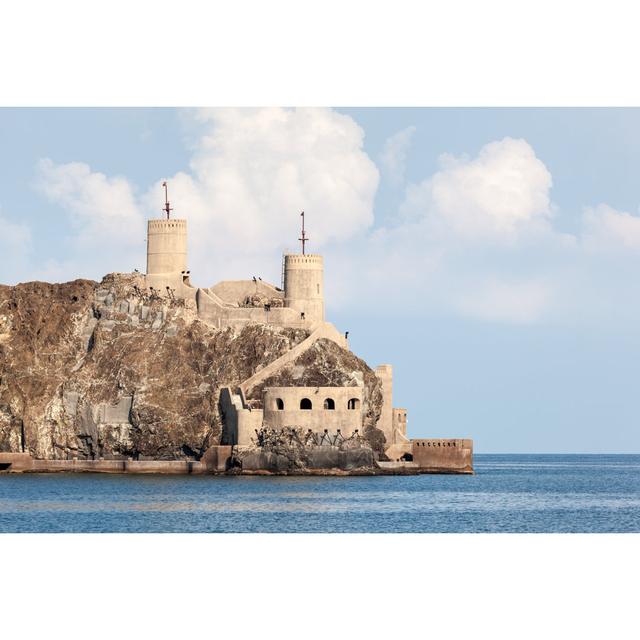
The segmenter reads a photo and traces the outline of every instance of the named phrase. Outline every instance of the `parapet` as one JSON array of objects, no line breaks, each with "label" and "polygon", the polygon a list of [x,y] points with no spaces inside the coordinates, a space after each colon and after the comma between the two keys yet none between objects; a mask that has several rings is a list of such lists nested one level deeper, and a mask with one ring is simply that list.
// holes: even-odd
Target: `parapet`
[{"label": "parapet", "polygon": [[323,257],[318,254],[285,254],[284,256],[286,265],[294,265],[298,268],[313,268],[322,267],[323,263]]},{"label": "parapet", "polygon": [[426,472],[443,473],[473,473],[473,441],[469,439],[411,439],[413,462],[422,470]]},{"label": "parapet", "polygon": [[377,375],[390,375],[391,377],[393,370],[393,366],[390,364],[382,364],[377,366],[376,365],[375,372]]},{"label": "parapet", "polygon": [[181,230],[186,232],[187,223],[186,219],[152,219],[148,221],[148,231],[158,232],[157,233],[173,231],[179,231]]}]

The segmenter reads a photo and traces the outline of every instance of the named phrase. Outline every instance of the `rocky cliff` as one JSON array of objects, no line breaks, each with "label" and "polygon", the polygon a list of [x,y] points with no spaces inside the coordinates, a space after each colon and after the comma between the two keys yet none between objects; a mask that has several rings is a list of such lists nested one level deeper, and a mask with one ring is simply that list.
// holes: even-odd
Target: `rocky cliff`
[{"label": "rocky cliff", "polygon": [[[136,274],[110,274],[99,283],[83,280],[58,285],[36,282],[10,287],[0,285],[0,451],[27,452],[38,458],[109,458],[198,459],[209,446],[218,442],[221,431],[218,397],[221,386],[235,386],[309,336],[305,330],[252,325],[238,331],[213,328],[197,319],[194,303],[150,294],[143,289],[143,277]],[[319,384],[330,386],[361,379],[365,382],[366,428],[373,443],[382,435],[374,427],[381,408],[380,384],[371,369],[361,360],[332,342],[321,340],[301,356],[293,377],[288,369],[269,381],[304,386]]]}]

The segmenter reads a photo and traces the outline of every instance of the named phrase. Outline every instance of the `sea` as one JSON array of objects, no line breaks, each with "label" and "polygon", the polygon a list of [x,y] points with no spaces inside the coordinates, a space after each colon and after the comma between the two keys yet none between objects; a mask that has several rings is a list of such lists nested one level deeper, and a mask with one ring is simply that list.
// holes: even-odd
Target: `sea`
[{"label": "sea", "polygon": [[640,455],[474,455],[475,475],[368,476],[338,477],[246,477],[79,474],[0,474],[0,532],[118,532],[139,533],[162,532],[256,532],[461,533],[488,532],[640,532]]}]

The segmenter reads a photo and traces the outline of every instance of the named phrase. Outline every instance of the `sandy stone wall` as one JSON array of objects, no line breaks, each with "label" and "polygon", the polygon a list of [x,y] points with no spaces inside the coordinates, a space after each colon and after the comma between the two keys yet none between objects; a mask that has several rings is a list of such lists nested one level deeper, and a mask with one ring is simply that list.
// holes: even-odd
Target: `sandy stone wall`
[{"label": "sandy stone wall", "polygon": [[163,274],[187,271],[187,221],[183,219],[173,219],[169,220],[156,219],[148,221],[147,238],[147,274]]},{"label": "sandy stone wall", "polygon": [[284,254],[284,272],[285,306],[294,309],[300,313],[304,313],[306,319],[316,322],[324,322],[324,296],[323,273],[323,258],[319,255]]},{"label": "sandy stone wall", "polygon": [[[327,429],[333,433],[339,428],[344,437],[352,435],[355,430],[362,430],[363,387],[272,387],[264,389],[264,421],[267,426],[279,429],[285,427],[299,427],[317,432]],[[311,404],[311,409],[305,410],[300,408],[302,400],[308,400]],[[351,400],[353,409],[349,408]],[[333,405],[333,409],[326,408]]]},{"label": "sandy stone wall", "polygon": [[382,386],[382,391],[383,401],[380,416],[376,427],[383,432],[388,446],[394,443],[393,428],[392,397],[392,385],[393,373],[392,366],[388,364],[384,364],[375,367],[375,373],[381,382]]},{"label": "sandy stone wall", "polygon": [[423,469],[440,470],[473,471],[473,441],[469,439],[412,439],[412,448],[413,462]]},{"label": "sandy stone wall", "polygon": [[222,281],[209,288],[207,292],[212,293],[222,301],[236,306],[241,303],[248,297],[257,295],[264,298],[284,299],[284,293],[272,285],[262,280],[234,280],[232,281]]}]

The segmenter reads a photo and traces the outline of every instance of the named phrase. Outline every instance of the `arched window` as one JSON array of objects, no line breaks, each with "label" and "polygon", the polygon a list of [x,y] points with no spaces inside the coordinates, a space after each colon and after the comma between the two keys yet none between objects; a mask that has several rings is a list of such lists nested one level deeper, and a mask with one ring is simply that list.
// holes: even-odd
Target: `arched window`
[{"label": "arched window", "polygon": [[280,398],[276,398],[275,401],[275,405],[277,410],[281,411],[284,410],[284,403],[282,399]]},{"label": "arched window", "polygon": [[327,398],[324,402],[324,409],[327,410],[335,410],[335,401],[331,398]]},{"label": "arched window", "polygon": [[359,409],[360,405],[360,400],[356,398],[353,398],[348,401],[348,409],[352,410]]},{"label": "arched window", "polygon": [[303,410],[311,410],[312,408],[312,404],[311,400],[307,398],[303,398],[300,402],[300,409]]}]

